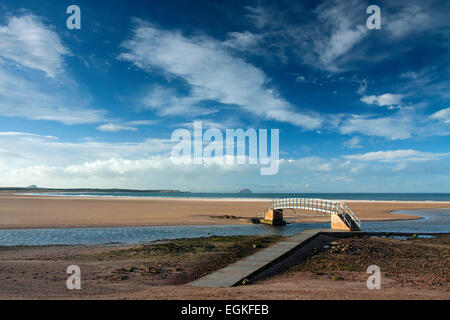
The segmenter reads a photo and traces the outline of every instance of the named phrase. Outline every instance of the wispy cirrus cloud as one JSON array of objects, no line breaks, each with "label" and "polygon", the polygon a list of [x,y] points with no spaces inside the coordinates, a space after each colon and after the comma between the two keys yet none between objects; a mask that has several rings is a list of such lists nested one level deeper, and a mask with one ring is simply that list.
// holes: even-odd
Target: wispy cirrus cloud
[{"label": "wispy cirrus cloud", "polygon": [[57,139],[57,137],[48,135],[43,135],[25,132],[0,132],[0,137],[29,137],[36,138],[53,139]]},{"label": "wispy cirrus cloud", "polygon": [[414,117],[405,112],[399,113],[392,116],[369,116],[353,115],[343,121],[342,122],[339,128],[340,133],[345,134],[349,134],[358,133],[370,136],[380,137],[392,140],[401,140],[410,138],[416,127]]},{"label": "wispy cirrus cloud", "polygon": [[159,85],[153,85],[146,93],[141,100],[141,103],[144,108],[156,111],[157,114],[161,116],[196,116],[213,114],[217,112],[218,108],[205,107],[200,105],[202,101],[206,101],[214,99],[214,97],[210,95],[210,91],[197,87],[191,88],[189,95],[180,95],[174,88],[166,87]]},{"label": "wispy cirrus cloud", "polygon": [[0,56],[26,67],[42,71],[49,77],[53,78],[63,71],[64,56],[70,54],[69,50],[65,47],[56,32],[42,23],[38,17],[29,14],[18,17],[14,16],[9,18],[8,22],[5,26],[0,26]]},{"label": "wispy cirrus cloud", "polygon": [[[304,19],[292,19],[291,14],[302,15],[306,13],[301,3],[289,3],[289,11],[282,5],[266,2],[256,7],[247,7],[247,16],[261,32],[252,34],[252,38],[263,37],[258,39],[259,53],[268,56],[273,55],[272,50],[266,50],[276,48],[275,52],[278,56],[277,61],[290,62],[287,57],[292,56],[306,64],[332,72],[338,72],[343,70],[343,64],[348,60],[350,51],[367,36],[367,29],[361,16],[365,11],[364,5],[358,1],[339,1],[329,0],[318,3],[315,9],[308,12],[308,17]],[[257,52],[256,44],[249,48],[253,52]]]},{"label": "wispy cirrus cloud", "polygon": [[259,28],[263,28],[267,25],[272,24],[274,23],[273,16],[269,9],[263,6],[259,6],[253,7],[248,5],[245,9],[247,10],[247,14],[246,16]]},{"label": "wispy cirrus cloud", "polygon": [[30,81],[13,71],[5,71],[0,64],[0,115],[14,117],[19,117],[34,120],[41,120],[56,121],[70,125],[77,124],[96,123],[102,121],[106,113],[105,110],[92,109],[81,106],[87,104],[86,99],[79,94],[73,92],[72,89],[60,88],[57,90],[52,89],[55,85],[50,85],[49,89],[47,80],[43,79],[38,82]]},{"label": "wispy cirrus cloud", "polygon": [[323,26],[321,30],[314,34],[312,39],[313,45],[313,49],[318,58],[318,63],[324,68],[330,71],[340,71],[339,65],[342,59],[346,59],[345,55],[356,45],[366,37],[368,30],[364,24],[364,20],[360,18],[364,8],[361,2],[357,1],[347,1],[343,2],[331,1],[326,1],[316,9],[317,16],[321,26]]},{"label": "wispy cirrus cloud", "polygon": [[442,159],[443,157],[447,157],[450,153],[439,153],[423,152],[411,149],[405,150],[399,150],[379,151],[366,153],[362,154],[350,155],[345,156],[345,158],[353,160],[364,161],[395,162],[418,162],[436,160]]},{"label": "wispy cirrus cloud", "polygon": [[[335,73],[353,70],[357,66],[362,68],[369,59],[372,63],[391,58],[399,52],[394,51],[381,53],[377,51],[377,41],[368,41],[382,32],[384,42],[392,43],[410,38],[428,32],[445,34],[448,29],[445,13],[449,8],[448,2],[439,0],[426,2],[417,0],[413,0],[406,3],[382,1],[376,4],[381,7],[382,29],[376,32],[367,29],[366,20],[369,16],[366,12],[369,3],[355,0],[346,1],[330,0],[314,2],[313,11],[310,4],[262,1],[256,6],[248,6],[246,15],[257,29],[252,35],[253,39],[262,34],[263,38],[258,40],[259,47],[255,45],[249,48],[249,52],[258,53],[270,57],[275,51],[278,57],[277,62],[293,63],[292,58],[305,64],[327,71]],[[294,14],[302,18],[293,18]]]},{"label": "wispy cirrus cloud", "polygon": [[146,120],[137,120],[135,121],[131,121],[122,123],[118,123],[112,122],[103,124],[97,127],[98,130],[106,132],[111,132],[132,131],[137,131],[139,126],[145,126],[154,125],[158,123],[158,121]]},{"label": "wispy cirrus cloud", "polygon": [[420,4],[411,2],[405,5],[402,9],[395,13],[386,12],[384,25],[393,38],[399,38],[414,32],[418,32],[433,28],[440,21],[436,21],[436,11],[432,14],[427,7],[427,3],[421,2]]},{"label": "wispy cirrus cloud", "polygon": [[339,132],[346,135],[353,134],[361,134],[372,137],[378,137],[393,141],[398,140],[405,140],[418,137],[429,138],[432,136],[445,136],[450,134],[450,129],[447,124],[450,123],[450,108],[444,109],[431,114],[426,114],[416,111],[422,106],[420,104],[413,106],[402,106],[389,115],[376,115],[372,114],[364,115],[345,115],[341,118],[337,127]]},{"label": "wispy cirrus cloud", "polygon": [[263,38],[264,36],[260,34],[256,34],[248,31],[243,32],[232,32],[228,33],[228,39],[223,42],[223,46],[231,48],[236,50],[251,51],[259,47],[259,43]]},{"label": "wispy cirrus cloud", "polygon": [[[44,24],[41,18],[30,14],[19,16],[11,16],[6,25],[0,26],[0,116],[18,117],[35,120],[41,120],[56,121],[67,125],[94,123],[101,122],[106,114],[105,110],[88,108],[89,100],[84,93],[77,92],[77,83],[64,73],[64,58],[70,54],[57,33],[49,26]],[[40,70],[43,74],[37,75],[30,71]]]},{"label": "wispy cirrus cloud", "polygon": [[[133,37],[123,43],[124,52],[118,58],[127,61],[144,70],[157,69],[185,80],[190,86],[191,94],[180,96],[168,89],[157,88],[156,92],[151,90],[142,103],[159,110],[161,114],[169,115],[176,114],[189,110],[200,112],[206,109],[200,107],[200,102],[209,100],[226,105],[235,106],[256,116],[271,120],[286,122],[307,129],[312,129],[320,127],[323,119],[311,112],[301,112],[278,94],[276,90],[268,85],[268,79],[262,70],[229,53],[221,42],[205,37],[186,37],[181,32],[163,30],[135,18],[135,27],[133,31]],[[161,105],[162,100],[168,101]]]},{"label": "wispy cirrus cloud", "polygon": [[16,163],[5,162],[0,157],[0,165],[6,165],[14,167],[44,165],[49,166],[66,166],[83,164],[85,162],[122,158],[126,155],[128,159],[144,158],[151,155],[169,155],[170,151],[174,144],[170,139],[151,138],[138,142],[108,142],[91,140],[85,141],[65,141],[53,136],[39,134],[27,132],[0,132],[0,144],[4,151],[13,152],[19,155],[23,160]]},{"label": "wispy cirrus cloud", "polygon": [[136,127],[128,126],[120,124],[112,123],[106,123],[108,124],[104,124],[97,127],[98,130],[107,132],[111,132],[130,131],[136,131],[138,130]]},{"label": "wispy cirrus cloud", "polygon": [[430,116],[431,119],[442,121],[447,124],[449,124],[450,122],[450,108],[446,108],[439,111],[438,111]]}]

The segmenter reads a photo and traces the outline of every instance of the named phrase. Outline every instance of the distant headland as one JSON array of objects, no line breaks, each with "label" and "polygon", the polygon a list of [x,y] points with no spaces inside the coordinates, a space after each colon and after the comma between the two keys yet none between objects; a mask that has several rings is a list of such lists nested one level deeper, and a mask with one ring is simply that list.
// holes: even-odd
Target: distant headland
[{"label": "distant headland", "polygon": [[117,193],[121,192],[146,193],[190,193],[189,191],[157,189],[153,190],[126,189],[114,188],[105,189],[99,188],[42,188],[35,185],[32,185],[28,187],[0,187],[0,192],[28,192],[32,193],[45,192],[77,192],[81,193],[86,192],[103,192],[112,193],[117,192]]}]

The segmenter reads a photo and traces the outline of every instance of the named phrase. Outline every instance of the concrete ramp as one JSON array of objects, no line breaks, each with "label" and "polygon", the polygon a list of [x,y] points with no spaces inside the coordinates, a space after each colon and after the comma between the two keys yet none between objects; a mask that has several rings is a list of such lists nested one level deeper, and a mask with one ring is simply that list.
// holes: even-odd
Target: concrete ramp
[{"label": "concrete ramp", "polygon": [[242,283],[244,279],[250,278],[286,257],[296,249],[306,244],[310,241],[315,238],[321,233],[337,233],[340,231],[317,229],[308,229],[294,236],[289,237],[274,244],[230,265],[189,283],[188,285],[204,287],[231,287]]}]

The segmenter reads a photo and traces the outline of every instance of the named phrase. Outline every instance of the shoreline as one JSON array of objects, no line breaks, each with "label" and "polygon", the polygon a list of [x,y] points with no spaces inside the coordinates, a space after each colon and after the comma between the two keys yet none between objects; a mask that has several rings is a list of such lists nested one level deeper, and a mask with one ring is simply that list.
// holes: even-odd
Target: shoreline
[{"label": "shoreline", "polygon": [[[215,216],[231,215],[245,219],[255,217],[266,209],[270,201],[258,199],[193,199],[158,197],[160,198],[117,198],[72,196],[29,196],[10,194],[0,194],[0,229],[34,229],[133,227],[170,226],[244,225],[249,223],[235,219],[225,219],[211,218]],[[386,221],[419,219],[422,217],[411,214],[392,213],[407,210],[444,209],[450,208],[450,202],[410,201],[372,201],[351,200],[346,201],[362,221]],[[330,217],[309,215],[305,216],[294,215],[287,211],[284,218],[291,223],[299,223],[328,222]]]},{"label": "shoreline", "polygon": [[[221,201],[240,202],[238,201],[247,202],[269,202],[273,200],[272,198],[246,198],[238,197],[234,198],[230,197],[225,198],[223,197],[166,197],[157,196],[153,197],[149,196],[128,196],[96,195],[66,195],[58,194],[50,195],[52,194],[24,193],[6,193],[4,194],[0,194],[0,198],[4,195],[8,196],[15,196],[37,198],[57,198],[80,199],[116,199],[145,200],[168,200],[172,201],[176,200],[183,201]],[[444,203],[448,204],[450,209],[450,201],[430,200],[383,200],[361,199],[326,199],[333,201],[351,202],[380,203],[415,203],[419,204],[424,203]]]}]

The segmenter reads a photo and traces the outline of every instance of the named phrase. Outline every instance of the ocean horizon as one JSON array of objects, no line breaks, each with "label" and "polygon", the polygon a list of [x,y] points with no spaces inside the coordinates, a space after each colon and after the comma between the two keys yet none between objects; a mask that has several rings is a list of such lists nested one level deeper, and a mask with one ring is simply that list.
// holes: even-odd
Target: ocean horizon
[{"label": "ocean horizon", "polygon": [[258,200],[256,199],[269,200],[279,198],[317,198],[335,200],[356,200],[360,201],[364,200],[375,201],[450,201],[450,193],[257,193],[218,193],[196,192],[181,192],[171,193],[123,191],[115,192],[110,192],[95,191],[91,192],[31,192],[15,193],[19,195],[48,196],[68,196],[91,197],[109,197],[140,198],[160,198],[215,199],[239,199],[243,200],[247,199]]}]

